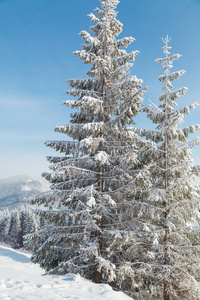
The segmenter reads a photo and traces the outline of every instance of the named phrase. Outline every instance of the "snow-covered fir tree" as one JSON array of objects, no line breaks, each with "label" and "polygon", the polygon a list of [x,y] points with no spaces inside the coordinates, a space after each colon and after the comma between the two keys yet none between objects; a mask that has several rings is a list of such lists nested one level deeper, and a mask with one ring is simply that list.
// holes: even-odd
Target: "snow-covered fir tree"
[{"label": "snow-covered fir tree", "polygon": [[33,233],[33,232],[37,231],[37,230],[40,226],[40,221],[38,217],[34,212],[33,210],[28,207],[24,206],[20,209],[20,220],[21,224],[22,236],[24,236],[27,234]]},{"label": "snow-covered fir tree", "polygon": [[14,248],[18,248],[22,247],[23,243],[23,241],[21,231],[21,226],[19,213],[20,212],[16,211],[12,215],[10,227],[9,234],[9,243],[13,245]]},{"label": "snow-covered fir tree", "polygon": [[0,220],[0,241],[4,243],[8,242],[8,238],[9,232],[11,221],[11,215],[9,211],[7,210],[3,210],[5,211],[1,211]]},{"label": "snow-covered fir tree", "polygon": [[52,183],[51,191],[40,195],[31,201],[34,205],[40,205],[39,214],[51,222],[49,227],[30,237],[36,246],[32,259],[46,269],[54,272],[65,273],[69,272],[78,273],[97,282],[117,282],[118,286],[125,281],[131,282],[132,270],[129,265],[129,255],[123,256],[123,248],[132,238],[131,233],[132,227],[131,223],[132,213],[129,204],[131,188],[144,185],[147,169],[138,163],[135,153],[143,142],[138,140],[138,135],[128,128],[127,124],[134,124],[133,117],[139,113],[142,97],[147,88],[141,88],[142,80],[130,75],[129,71],[139,51],[126,52],[125,48],[135,40],[131,37],[116,39],[122,31],[122,25],[116,18],[116,7],[119,2],[118,0],[100,0],[102,8],[95,8],[96,14],[91,13],[89,16],[94,25],[90,27],[91,34],[83,30],[80,35],[85,42],[81,51],[75,51],[76,56],[91,66],[86,79],[71,79],[67,81],[71,88],[66,94],[76,97],[76,100],[66,100],[63,104],[75,108],[76,112],[71,114],[71,125],[57,126],[54,131],[68,135],[73,140],[67,141],[47,141],[46,145],[61,152],[64,156],[47,157],[51,165],[51,173],[44,173],[43,176]]},{"label": "snow-covered fir tree", "polygon": [[200,188],[195,183],[195,177],[199,175],[199,168],[194,166],[191,149],[200,143],[200,138],[189,139],[190,135],[200,129],[200,125],[192,125],[185,128],[182,124],[185,116],[197,107],[197,103],[181,108],[177,108],[177,100],[188,91],[186,87],[174,89],[172,83],[186,72],[184,70],[171,72],[173,61],[182,57],[178,54],[170,55],[169,36],[163,39],[164,44],[163,51],[166,57],[157,59],[156,62],[161,63],[164,74],[157,78],[163,83],[163,93],[159,96],[160,104],[145,108],[148,118],[157,126],[155,130],[139,130],[141,135],[154,142],[153,146],[147,150],[138,152],[138,159],[143,160],[151,164],[149,171],[149,178],[150,184],[147,189],[135,194],[135,218],[136,230],[141,229],[134,242],[132,256],[132,265],[135,280],[138,285],[138,291],[132,293],[133,299],[162,299],[166,300],[179,299],[200,299],[200,258],[199,201]]}]

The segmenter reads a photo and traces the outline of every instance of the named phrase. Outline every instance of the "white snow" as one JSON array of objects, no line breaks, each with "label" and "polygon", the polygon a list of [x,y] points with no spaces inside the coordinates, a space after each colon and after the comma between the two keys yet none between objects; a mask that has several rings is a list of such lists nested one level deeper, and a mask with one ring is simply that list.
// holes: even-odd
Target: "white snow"
[{"label": "white snow", "polygon": [[100,162],[100,165],[105,165],[107,163],[108,165],[109,155],[104,151],[99,151],[95,156],[94,158],[95,160]]},{"label": "white snow", "polygon": [[96,203],[95,199],[92,195],[87,202],[87,204],[89,207],[93,207],[97,204]]},{"label": "white snow", "polygon": [[32,190],[28,185],[27,187],[26,185],[22,187],[21,190],[24,191],[31,191]]},{"label": "white snow", "polygon": [[5,246],[0,246],[0,300],[18,300],[22,299],[27,300],[58,300],[62,299],[75,300],[88,300],[92,299],[99,300],[128,300],[132,299],[121,292],[113,291],[109,285],[93,283],[77,275],[70,274],[62,276],[48,275],[44,275],[44,271],[37,265],[30,263],[30,255],[21,251],[17,251]]}]

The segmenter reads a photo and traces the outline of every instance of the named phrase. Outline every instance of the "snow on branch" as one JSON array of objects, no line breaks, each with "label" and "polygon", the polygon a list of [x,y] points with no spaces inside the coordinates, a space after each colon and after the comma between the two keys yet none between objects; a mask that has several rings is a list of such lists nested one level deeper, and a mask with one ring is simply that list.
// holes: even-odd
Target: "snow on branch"
[{"label": "snow on branch", "polygon": [[99,22],[99,18],[98,18],[92,13],[91,13],[87,15],[91,18],[91,22],[95,23]]},{"label": "snow on branch", "polygon": [[159,96],[159,100],[161,101],[165,100],[167,99],[165,98],[169,96],[171,100],[175,101],[176,99],[180,99],[180,96],[184,95],[188,89],[189,88],[184,87],[182,88],[180,88],[174,91],[170,91],[168,94],[164,93],[166,94],[162,94]]},{"label": "snow on branch", "polygon": [[173,81],[180,78],[180,76],[185,74],[186,71],[184,70],[179,70],[181,71],[177,71],[170,74],[164,75],[162,75],[158,76],[158,79],[162,82],[166,82],[167,80],[172,81]]},{"label": "snow on branch", "polygon": [[125,55],[121,56],[118,57],[113,59],[115,61],[120,65],[124,65],[126,62],[130,62],[130,61],[134,62],[135,60],[136,55],[138,55],[139,51],[132,51],[132,52]]},{"label": "snow on branch", "polygon": [[132,37],[125,37],[121,39],[116,41],[115,44],[117,47],[122,47],[127,48],[129,44],[130,44],[134,41],[136,40]]},{"label": "snow on branch", "polygon": [[143,136],[150,140],[152,140],[154,142],[162,141],[163,140],[163,136],[161,132],[159,131],[148,129],[140,128],[136,128],[132,130],[134,131],[132,132],[135,132],[140,135],[139,136],[143,137]]},{"label": "snow on branch", "polygon": [[159,58],[155,60],[155,62],[160,63],[166,63],[168,61],[172,61],[180,58],[182,55],[178,54],[173,54],[173,55],[163,58]]},{"label": "snow on branch", "polygon": [[71,96],[77,97],[78,95],[81,99],[82,98],[85,96],[90,96],[95,98],[98,94],[99,95],[101,96],[102,94],[101,92],[93,91],[86,89],[87,90],[81,89],[72,89],[67,91],[66,90],[66,94],[70,95]]},{"label": "snow on branch", "polygon": [[104,144],[105,140],[105,139],[100,137],[94,138],[90,136],[91,137],[87,137],[83,139],[82,139],[80,143],[87,149],[88,153],[92,154],[96,153],[100,145],[100,144]]},{"label": "snow on branch", "polygon": [[200,130],[200,124],[196,124],[198,125],[193,125],[183,128],[182,131],[186,137],[188,137],[190,133],[191,134],[194,133],[199,130]]},{"label": "snow on branch", "polygon": [[96,38],[91,36],[88,32],[84,31],[82,31],[78,34],[82,37],[81,38],[85,40],[86,44],[90,44],[88,43],[95,45],[93,46],[97,46],[100,45],[100,41]]},{"label": "snow on branch", "polygon": [[197,176],[200,176],[200,165],[196,165],[198,166],[193,166],[193,170],[192,168],[193,173]]},{"label": "snow on branch", "polygon": [[94,114],[97,114],[100,110],[103,103],[103,101],[97,98],[92,97],[88,96],[84,96],[86,97],[83,97],[82,101],[78,100],[68,100],[63,102],[62,104],[64,105],[71,106],[71,108],[76,108],[84,110],[91,109],[94,111]]},{"label": "snow on branch", "polygon": [[56,150],[56,151],[60,151],[61,153],[65,153],[67,155],[73,153],[73,154],[77,153],[77,146],[78,142],[68,141],[49,141],[45,142],[45,144],[47,147],[50,147]]},{"label": "snow on branch", "polygon": [[74,51],[74,53],[79,59],[84,60],[86,64],[92,64],[96,58],[96,55],[93,53],[88,53],[84,50],[80,51],[76,50],[78,51]]},{"label": "snow on branch", "polygon": [[76,79],[68,79],[67,81],[69,85],[73,88],[79,89],[80,90],[85,89],[89,90],[94,89],[97,83],[97,80],[93,78],[89,78],[85,79],[78,78]]},{"label": "snow on branch", "polygon": [[98,256],[97,255],[96,260],[98,267],[98,272],[102,272],[104,269],[105,275],[106,273],[107,280],[108,282],[112,282],[115,281],[116,277],[115,272],[116,266],[108,260],[107,260],[102,257]]},{"label": "snow on branch", "polygon": [[183,108],[176,111],[178,112],[185,115],[190,114],[190,111],[195,109],[200,105],[198,103],[194,103],[188,106],[186,106]]},{"label": "snow on branch", "polygon": [[79,124],[62,126],[58,126],[55,128],[55,132],[58,132],[66,134],[71,137],[80,137],[80,139],[85,138],[90,134],[92,133],[99,134],[99,133],[104,131],[105,125],[103,122],[95,122],[93,123]]},{"label": "snow on branch", "polygon": [[55,164],[64,162],[68,160],[68,156],[59,157],[57,156],[48,156],[46,157],[47,161],[49,161],[51,163]]},{"label": "snow on branch", "polygon": [[104,164],[110,165],[109,160],[109,155],[104,151],[100,151],[95,155],[94,159],[99,162],[100,167],[101,166],[106,165]]}]

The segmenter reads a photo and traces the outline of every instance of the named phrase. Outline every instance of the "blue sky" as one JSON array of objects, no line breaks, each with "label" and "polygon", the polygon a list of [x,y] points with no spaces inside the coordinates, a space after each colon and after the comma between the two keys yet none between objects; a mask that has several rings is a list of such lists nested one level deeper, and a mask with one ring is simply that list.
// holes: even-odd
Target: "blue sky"
[{"label": "blue sky", "polygon": [[[100,6],[100,2],[95,0],[0,0],[0,144],[0,178],[23,174],[38,176],[44,171],[48,171],[48,163],[45,158],[48,155],[55,155],[55,152],[44,145],[44,141],[54,139],[59,140],[68,139],[65,135],[54,133],[54,126],[68,124],[70,110],[60,104],[70,98],[64,94],[68,88],[66,79],[84,77],[87,70],[86,66],[73,55],[73,51],[81,49],[82,40],[77,34],[82,30],[89,30],[90,20],[87,16],[95,7]],[[162,43],[161,38],[168,34],[171,38],[172,53],[179,53],[184,56],[174,63],[174,70],[186,69],[187,73],[175,83],[175,87],[188,86],[188,93],[180,100],[180,107],[200,100],[199,90],[200,82],[200,0],[122,0],[118,6],[118,19],[124,24],[123,31],[120,37],[133,36],[136,40],[127,50],[140,50],[131,72],[144,80],[144,85],[148,86],[149,90],[144,99],[144,104],[149,104],[148,99],[158,103],[157,98],[161,92],[161,85],[156,78],[162,73],[161,66],[156,64],[154,60],[162,55]],[[185,119],[185,125],[200,123],[200,107]],[[137,119],[138,127],[146,127],[153,126],[146,119],[144,114]],[[200,163],[199,148],[195,148],[194,155],[196,163]]]}]

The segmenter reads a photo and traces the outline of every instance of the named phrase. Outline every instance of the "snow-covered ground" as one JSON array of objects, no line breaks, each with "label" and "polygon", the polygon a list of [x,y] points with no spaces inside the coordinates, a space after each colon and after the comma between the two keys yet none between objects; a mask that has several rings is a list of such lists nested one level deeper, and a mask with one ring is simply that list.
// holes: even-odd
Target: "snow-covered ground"
[{"label": "snow-covered ground", "polygon": [[84,279],[77,275],[53,276],[49,275],[41,276],[45,273],[39,266],[32,263],[30,263],[30,256],[29,254],[14,250],[5,246],[0,246],[0,300],[17,300],[21,299],[28,300],[58,300],[62,299],[75,300],[88,300],[92,299],[97,300],[130,300],[130,298],[121,292],[114,291],[107,285],[102,284],[98,285]]}]

